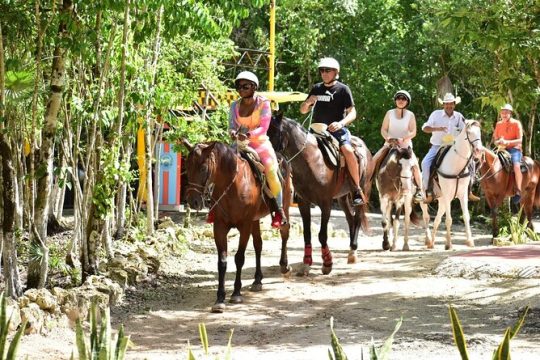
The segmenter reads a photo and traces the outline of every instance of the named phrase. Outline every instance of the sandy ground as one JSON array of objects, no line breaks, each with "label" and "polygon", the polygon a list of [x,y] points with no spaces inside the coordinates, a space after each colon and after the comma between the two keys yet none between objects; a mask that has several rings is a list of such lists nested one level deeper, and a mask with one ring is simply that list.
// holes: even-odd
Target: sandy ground
[{"label": "sandy ground", "polygon": [[[334,268],[330,275],[321,275],[320,245],[314,240],[314,264],[308,277],[282,278],[278,267],[280,242],[276,237],[265,241],[262,262],[264,276],[262,292],[254,293],[248,290],[253,278],[255,264],[253,249],[249,246],[243,274],[244,304],[228,306],[224,314],[212,314],[209,310],[215,300],[217,284],[217,259],[212,241],[192,242],[190,251],[181,259],[170,259],[155,282],[127,292],[125,304],[113,309],[114,328],[123,323],[135,346],[128,351],[127,359],[178,359],[187,357],[188,341],[198,358],[223,358],[230,328],[235,330],[232,339],[232,359],[327,359],[330,345],[330,317],[334,318],[335,330],[350,359],[367,358],[372,337],[378,347],[389,336],[399,318],[403,316],[403,323],[394,340],[392,359],[459,359],[459,354],[453,343],[448,314],[448,304],[454,304],[463,323],[471,359],[488,359],[500,341],[506,328],[514,323],[521,308],[528,304],[540,309],[540,278],[515,278],[501,274],[476,276],[471,272],[448,271],[438,266],[444,262],[448,268],[448,259],[459,258],[451,268],[459,267],[468,258],[457,256],[470,250],[464,246],[463,226],[455,222],[453,235],[454,251],[445,251],[443,237],[439,231],[435,250],[426,250],[420,229],[414,229],[409,252],[385,252],[381,250],[382,234],[377,215],[369,216],[373,232],[368,236],[361,233],[359,241],[359,263],[347,265],[348,240],[343,215],[335,211],[331,220],[334,230],[329,245],[334,255]],[[24,336],[19,353],[20,358],[39,359],[68,359],[73,349],[74,334],[66,329],[55,329],[47,336]],[[528,316],[521,332],[512,342],[512,358],[517,359],[540,359],[540,313],[536,310]],[[289,263],[299,270],[303,253],[303,240],[298,234],[289,240]],[[231,295],[235,270],[234,257],[237,240],[231,237],[226,286],[227,296]],[[206,323],[211,356],[203,357],[198,334],[198,323]],[[491,249],[488,229],[473,228],[477,249]],[[293,227],[298,228],[299,217],[292,217]]]}]

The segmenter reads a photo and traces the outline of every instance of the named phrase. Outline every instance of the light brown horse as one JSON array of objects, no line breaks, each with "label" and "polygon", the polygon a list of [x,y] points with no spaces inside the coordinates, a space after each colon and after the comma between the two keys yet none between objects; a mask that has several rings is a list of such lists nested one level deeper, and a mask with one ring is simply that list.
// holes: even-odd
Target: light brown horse
[{"label": "light brown horse", "polygon": [[[350,248],[348,258],[348,263],[353,263],[357,261],[356,253],[358,245],[357,241],[359,230],[368,228],[367,213],[367,204],[357,206],[354,210],[351,204],[351,194],[353,190],[347,168],[341,168],[337,169],[327,161],[318,146],[315,137],[294,120],[284,118],[281,113],[272,117],[272,121],[267,133],[275,149],[283,154],[292,167],[292,179],[295,191],[298,196],[298,206],[302,218],[304,237],[304,274],[308,274],[312,261],[311,230],[311,203],[319,206],[321,213],[321,220],[319,238],[323,262],[322,273],[327,275],[331,272],[333,263],[332,255],[327,243],[328,237],[327,228],[331,213],[333,200],[337,199],[346,216],[349,228],[350,240]],[[370,151],[362,140],[352,135],[351,140],[359,159],[359,169],[362,189],[367,198],[369,198],[373,168]]]},{"label": "light brown horse", "polygon": [[[479,170],[480,176],[480,184],[486,198],[487,203],[491,211],[492,223],[492,235],[494,240],[499,235],[498,217],[498,208],[508,196],[514,195],[515,191],[515,181],[514,174],[505,170],[497,154],[488,149],[485,149]],[[527,165],[528,171],[523,173],[520,206],[523,207],[523,219],[528,219],[528,226],[532,228],[531,220],[533,212],[533,208],[540,208],[540,163],[526,156],[523,157]]]},{"label": "light brown horse", "polygon": [[[260,291],[262,287],[261,253],[262,249],[262,242],[259,219],[269,214],[269,209],[261,189],[261,184],[250,167],[249,163],[240,156],[235,148],[219,142],[204,143],[192,146],[184,140],[185,145],[190,150],[186,163],[186,168],[188,184],[186,198],[190,207],[199,210],[204,206],[205,197],[210,195],[215,213],[213,230],[218,257],[218,281],[217,300],[212,308],[212,312],[222,312],[225,308],[225,276],[227,265],[227,235],[232,228],[238,228],[240,235],[238,249],[235,255],[236,273],[233,291],[230,302],[235,303],[243,303],[243,298],[241,292],[241,273],[245,258],[245,252],[250,235],[252,235],[256,258],[255,279],[251,287],[251,291]],[[283,194],[283,209],[288,219],[289,216],[289,205],[291,200],[290,177],[290,168],[282,161],[281,171],[284,179]],[[286,275],[290,273],[287,256],[286,247],[289,235],[289,224],[285,224],[280,229],[282,244],[280,264],[282,274]]]}]

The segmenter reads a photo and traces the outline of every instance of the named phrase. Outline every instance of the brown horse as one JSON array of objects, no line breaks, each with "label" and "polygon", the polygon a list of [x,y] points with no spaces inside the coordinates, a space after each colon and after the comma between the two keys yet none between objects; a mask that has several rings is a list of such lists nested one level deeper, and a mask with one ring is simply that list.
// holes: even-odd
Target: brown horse
[{"label": "brown horse", "polygon": [[[259,219],[269,213],[269,209],[263,195],[260,182],[256,177],[248,162],[239,155],[236,149],[219,142],[204,143],[193,146],[183,141],[190,151],[186,163],[186,169],[188,182],[186,199],[190,207],[199,210],[204,206],[204,201],[209,192],[211,197],[215,214],[213,229],[218,256],[218,281],[217,300],[212,308],[212,312],[222,312],[225,308],[225,289],[224,285],[227,262],[227,235],[232,228],[238,228],[240,235],[238,249],[235,255],[236,273],[233,291],[230,302],[235,303],[243,303],[241,292],[241,273],[245,258],[245,252],[250,235],[252,234],[256,257],[255,279],[251,287],[251,291],[260,291],[262,287],[261,253],[262,249],[262,242]],[[280,263],[281,273],[287,276],[290,272],[287,257],[286,246],[289,235],[289,224],[280,227],[282,246]],[[283,209],[288,219],[291,190],[290,185],[290,169],[286,166],[281,167],[284,180],[283,193]]]},{"label": "brown horse", "polygon": [[[492,233],[493,239],[497,237],[499,233],[498,218],[498,209],[506,197],[514,195],[515,191],[515,181],[514,174],[505,170],[497,155],[492,151],[485,149],[479,170],[480,176],[480,184],[486,198],[487,203],[491,211],[492,223]],[[528,171],[523,173],[522,184],[522,191],[520,205],[523,209],[523,219],[528,219],[528,226],[532,228],[531,221],[534,207],[540,208],[540,163],[524,155],[523,159],[527,165]]]},{"label": "brown horse", "polygon": [[[318,146],[315,137],[294,120],[283,118],[282,113],[273,117],[268,131],[268,135],[275,149],[283,154],[292,167],[292,178],[295,191],[298,196],[298,206],[302,218],[304,235],[304,274],[308,274],[312,261],[311,230],[311,204],[316,204],[321,209],[321,221],[319,237],[323,262],[322,274],[329,274],[333,268],[332,255],[328,246],[327,226],[330,218],[333,199],[337,199],[346,216],[349,228],[350,238],[350,246],[348,262],[353,264],[357,259],[356,254],[358,233],[360,228],[366,230],[368,226],[367,217],[367,204],[359,206],[354,209],[351,204],[351,194],[353,187],[348,179],[347,168],[337,169],[327,161]],[[361,185],[364,193],[368,199],[371,189],[371,177],[373,170],[370,152],[362,140],[356,137],[352,137],[352,141],[359,158]]]}]

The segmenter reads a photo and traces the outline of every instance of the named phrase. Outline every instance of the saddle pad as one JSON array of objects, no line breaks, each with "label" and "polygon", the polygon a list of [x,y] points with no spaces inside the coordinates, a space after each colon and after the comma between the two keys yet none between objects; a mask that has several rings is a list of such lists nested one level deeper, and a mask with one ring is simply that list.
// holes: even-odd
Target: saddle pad
[{"label": "saddle pad", "polygon": [[[507,172],[511,173],[514,171],[510,153],[504,149],[497,149],[495,152],[497,155],[503,167]],[[520,163],[520,169],[522,173],[525,173],[529,171],[529,167],[526,161],[526,157],[524,156],[523,156]]]}]

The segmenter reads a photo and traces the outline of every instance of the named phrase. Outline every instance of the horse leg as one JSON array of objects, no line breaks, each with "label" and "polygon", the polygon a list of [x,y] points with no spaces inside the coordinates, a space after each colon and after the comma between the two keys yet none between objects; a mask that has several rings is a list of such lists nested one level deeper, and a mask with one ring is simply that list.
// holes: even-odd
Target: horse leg
[{"label": "horse leg", "polygon": [[[289,237],[290,229],[290,220],[286,224],[280,227],[280,234],[282,242],[281,251],[281,255],[279,265],[280,263],[280,271],[283,277],[290,277],[292,270],[288,263],[287,249],[287,245]],[[286,215],[288,219],[290,219],[289,214],[287,209]]]},{"label": "horse leg", "polygon": [[249,291],[258,292],[262,290],[262,282],[263,276],[261,268],[262,239],[260,229],[260,224],[259,220],[255,220],[257,221],[253,221],[251,229],[251,234],[253,238],[253,243],[255,252],[256,262],[256,269],[255,274],[254,281]]},{"label": "horse leg", "polygon": [[331,203],[320,205],[321,211],[321,222],[319,234],[319,239],[321,246],[321,256],[323,261],[322,272],[325,275],[327,275],[331,272],[333,263],[332,259],[332,255],[327,243],[328,233],[328,224],[331,212]]},{"label": "horse leg", "polygon": [[222,313],[225,308],[225,286],[224,288],[226,270],[227,268],[227,235],[230,229],[216,223],[215,222],[213,228],[215,241],[218,257],[218,282],[217,299],[211,310],[214,313]]},{"label": "horse leg", "polygon": [[427,246],[432,243],[431,242],[429,227],[430,216],[429,213],[427,205],[423,203],[420,203],[420,208],[421,206],[423,220],[424,224],[425,238],[425,245]]},{"label": "horse leg", "polygon": [[312,255],[311,232],[311,218],[310,203],[304,200],[299,199],[298,203],[298,207],[302,218],[304,241],[304,250],[303,265],[301,269],[298,273],[299,276],[306,276],[309,274],[310,268],[312,264]]},{"label": "horse leg", "polygon": [[395,204],[394,208],[394,212],[392,220],[393,234],[392,233],[393,240],[392,244],[391,251],[395,251],[397,247],[398,234],[399,228],[399,220],[401,213],[401,208],[397,208],[398,204]]},{"label": "horse leg", "polygon": [[498,206],[493,206],[490,211],[492,220],[492,245],[496,244],[495,243],[495,239],[497,238],[499,234],[498,219]]},{"label": "horse leg", "polygon": [[390,250],[390,244],[388,240],[389,224],[391,221],[391,213],[392,203],[385,197],[381,197],[380,199],[382,218],[381,225],[383,229],[383,239],[382,246],[383,250]]},{"label": "horse leg", "polygon": [[349,229],[350,241],[350,247],[347,260],[347,264],[353,264],[357,262],[357,251],[358,245],[357,240],[360,227],[360,213],[358,207],[356,208],[356,212],[350,205],[346,195],[338,199],[340,206],[345,214]]},{"label": "horse leg", "polygon": [[472,236],[470,225],[470,214],[468,208],[468,201],[464,198],[468,195],[465,192],[459,199],[461,206],[463,217],[464,225],[465,223],[466,240],[465,244],[470,247],[474,247],[474,240]]},{"label": "horse leg", "polygon": [[445,205],[446,204],[442,203],[443,199],[439,198],[438,208],[436,216],[434,220],[433,228],[432,231],[431,242],[428,246],[429,250],[434,248],[434,244],[436,237],[436,233],[440,224],[442,217],[445,212]]},{"label": "horse leg", "polygon": [[405,251],[409,251],[410,249],[408,244],[408,240],[410,223],[410,218],[412,211],[412,194],[408,194],[405,199],[405,205],[404,203],[405,208],[404,221],[404,244],[402,250]]},{"label": "horse leg", "polygon": [[446,239],[445,250],[451,250],[452,248],[451,231],[452,222],[451,211],[451,200],[449,199],[445,199],[445,205],[444,203],[445,212],[446,234]]},{"label": "horse leg", "polygon": [[233,292],[231,296],[230,302],[233,303],[238,304],[243,302],[243,298],[241,294],[241,286],[242,288],[241,278],[242,268],[244,264],[245,260],[245,252],[247,245],[251,232],[251,222],[247,222],[238,227],[240,234],[238,249],[235,255],[236,273]]}]

